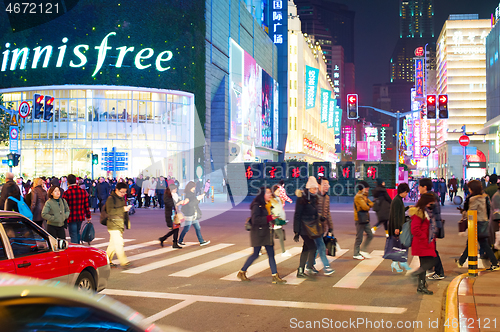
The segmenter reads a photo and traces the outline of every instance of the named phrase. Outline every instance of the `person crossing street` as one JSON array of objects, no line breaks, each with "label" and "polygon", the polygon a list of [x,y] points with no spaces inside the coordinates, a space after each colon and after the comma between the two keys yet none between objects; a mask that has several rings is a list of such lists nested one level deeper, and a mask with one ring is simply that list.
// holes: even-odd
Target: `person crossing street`
[{"label": "person crossing street", "polygon": [[91,222],[91,217],[88,194],[86,190],[82,189],[77,183],[77,179],[75,175],[71,174],[67,176],[68,189],[64,192],[63,197],[67,202],[70,210],[70,214],[68,220],[68,227],[71,240],[71,243],[80,244],[81,239],[81,235],[80,233],[82,222],[86,220]]}]

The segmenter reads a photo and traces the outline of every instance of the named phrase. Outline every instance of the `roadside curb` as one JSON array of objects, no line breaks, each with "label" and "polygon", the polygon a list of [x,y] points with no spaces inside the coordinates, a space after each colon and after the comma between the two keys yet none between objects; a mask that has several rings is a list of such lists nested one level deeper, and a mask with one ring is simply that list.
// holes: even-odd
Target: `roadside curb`
[{"label": "roadside curb", "polygon": [[[468,276],[468,273],[464,273],[454,278],[448,286],[446,294],[445,317],[444,316],[445,322],[452,322],[454,321],[459,322],[459,314],[458,291],[461,281]],[[459,332],[460,330],[459,323],[457,327],[452,327],[453,324],[445,324],[449,326],[444,327],[444,332]]]}]

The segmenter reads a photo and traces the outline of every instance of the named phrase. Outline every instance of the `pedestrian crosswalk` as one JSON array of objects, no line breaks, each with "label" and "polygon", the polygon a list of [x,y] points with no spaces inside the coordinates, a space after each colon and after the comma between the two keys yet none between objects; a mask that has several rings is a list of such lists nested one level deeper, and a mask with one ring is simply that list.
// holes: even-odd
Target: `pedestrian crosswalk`
[{"label": "pedestrian crosswalk", "polygon": [[[132,239],[124,239],[124,249],[127,253],[127,257],[133,266],[125,270],[118,269],[113,271],[130,275],[139,275],[156,271],[173,278],[190,278],[198,276],[203,277],[209,276],[224,282],[238,282],[237,273],[247,259],[253,252],[253,248],[243,248],[231,243],[213,243],[207,246],[200,247],[198,242],[187,242],[181,251],[170,246],[160,247],[158,239],[142,242]],[[335,257],[327,256],[329,262],[335,273],[323,279],[330,283],[330,287],[338,289],[358,289],[366,285],[370,277],[380,277],[382,271],[387,275],[405,275],[390,272],[389,261],[383,260],[383,250],[374,250],[370,252],[371,258],[360,261],[352,260],[352,249],[338,249]],[[296,276],[299,259],[302,249],[301,245],[287,248],[290,256],[284,256],[278,253],[274,257],[282,278],[287,281],[287,286],[298,287],[307,280]],[[257,279],[270,274],[270,269],[267,254],[260,257],[248,268],[247,277]],[[419,257],[412,257],[408,262],[412,269],[406,273],[407,277],[420,266]],[[96,238],[90,246],[105,250],[108,245],[104,238]],[[315,268],[320,272],[325,268],[319,256],[316,260]],[[113,263],[118,264],[118,260],[114,258]]]}]

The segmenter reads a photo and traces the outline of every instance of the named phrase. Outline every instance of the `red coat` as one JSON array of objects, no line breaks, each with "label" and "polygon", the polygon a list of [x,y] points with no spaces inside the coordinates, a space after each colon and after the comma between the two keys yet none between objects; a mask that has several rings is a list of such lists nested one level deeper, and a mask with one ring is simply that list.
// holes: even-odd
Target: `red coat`
[{"label": "red coat", "polygon": [[423,211],[414,207],[409,209],[409,215],[412,221],[411,226],[411,230],[413,237],[412,241],[411,250],[413,256],[429,256],[436,257],[435,246],[435,238],[429,244],[429,232],[430,222],[428,218],[427,214],[424,215]]}]

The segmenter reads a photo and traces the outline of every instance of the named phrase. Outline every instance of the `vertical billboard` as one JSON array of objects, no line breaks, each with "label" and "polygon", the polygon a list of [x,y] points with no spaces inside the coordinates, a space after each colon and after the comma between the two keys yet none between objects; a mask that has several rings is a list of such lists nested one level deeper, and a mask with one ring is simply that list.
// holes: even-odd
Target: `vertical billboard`
[{"label": "vertical billboard", "polygon": [[310,109],[315,107],[316,98],[318,83],[319,69],[314,68],[306,65],[305,89],[306,103],[306,109]]},{"label": "vertical billboard", "polygon": [[321,114],[320,112],[321,123],[325,123],[328,122],[329,110],[331,98],[331,93],[329,90],[321,88],[321,93]]},{"label": "vertical billboard", "polygon": [[424,59],[416,59],[415,62],[415,87],[416,97],[423,97],[424,95]]},{"label": "vertical billboard", "polygon": [[335,122],[335,113],[336,103],[336,99],[333,99],[329,98],[328,108],[327,121],[327,128],[334,128]]}]

